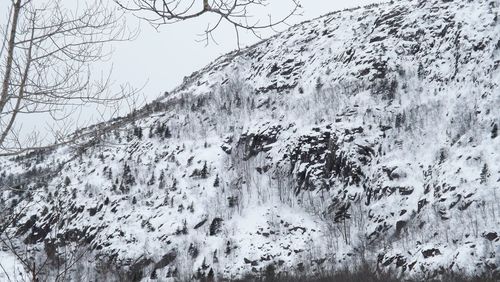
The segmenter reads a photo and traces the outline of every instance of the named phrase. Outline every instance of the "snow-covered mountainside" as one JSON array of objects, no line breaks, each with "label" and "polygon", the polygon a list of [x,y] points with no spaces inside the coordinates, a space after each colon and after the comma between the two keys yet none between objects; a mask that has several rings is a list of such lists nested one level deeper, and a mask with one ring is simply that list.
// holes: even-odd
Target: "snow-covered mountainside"
[{"label": "snow-covered mountainside", "polygon": [[7,243],[41,262],[62,267],[41,268],[44,276],[75,263],[68,276],[86,281],[180,279],[263,277],[286,272],[312,275],[367,263],[377,270],[390,269],[407,278],[432,278],[444,272],[499,275],[500,267],[500,93],[500,2],[496,0],[405,0],[334,13],[290,28],[289,30],[238,53],[227,54],[185,80],[179,88],[129,116],[83,130],[78,144],[1,160],[1,183],[13,188],[4,190],[1,200],[4,214],[16,216],[13,222],[3,218]]}]

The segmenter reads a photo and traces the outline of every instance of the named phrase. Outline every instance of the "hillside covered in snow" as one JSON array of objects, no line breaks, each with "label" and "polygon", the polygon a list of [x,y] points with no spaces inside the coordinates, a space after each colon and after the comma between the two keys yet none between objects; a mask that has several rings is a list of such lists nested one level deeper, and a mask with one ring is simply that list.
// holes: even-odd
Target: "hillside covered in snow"
[{"label": "hillside covered in snow", "polygon": [[40,277],[57,277],[65,281],[158,281],[204,279],[236,279],[277,276],[286,272],[309,277],[367,264],[375,271],[392,270],[401,278],[424,279],[439,278],[442,273],[498,276],[500,272],[500,108],[500,2],[496,0],[405,0],[332,13],[299,25],[247,49],[225,55],[189,77],[178,88],[128,116],[81,130],[76,144],[0,159],[0,184],[6,187],[0,195],[2,249],[0,255],[11,270],[11,278],[29,276],[30,270],[16,267],[14,254],[21,254],[17,266],[33,260]]}]

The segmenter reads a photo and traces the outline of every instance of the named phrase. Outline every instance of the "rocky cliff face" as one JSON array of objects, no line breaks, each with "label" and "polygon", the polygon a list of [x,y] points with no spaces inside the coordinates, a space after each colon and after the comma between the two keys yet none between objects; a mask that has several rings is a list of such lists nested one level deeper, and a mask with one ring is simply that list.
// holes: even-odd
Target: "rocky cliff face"
[{"label": "rocky cliff face", "polygon": [[[300,25],[238,53],[228,54],[188,78],[179,88],[129,116],[81,131],[78,144],[1,160],[1,183],[13,188],[2,192],[3,222],[11,246],[27,251],[37,260],[59,265],[73,261],[79,266],[71,270],[68,279],[163,279],[241,278],[247,276],[265,276],[284,272],[314,275],[367,262],[375,269],[392,269],[404,277],[436,277],[446,271],[474,274],[500,271],[500,138],[497,133],[500,122],[500,2],[493,0],[455,0],[411,1],[407,0],[333,13]],[[7,215],[17,216],[12,223]],[[41,271],[49,276],[54,270]]]}]

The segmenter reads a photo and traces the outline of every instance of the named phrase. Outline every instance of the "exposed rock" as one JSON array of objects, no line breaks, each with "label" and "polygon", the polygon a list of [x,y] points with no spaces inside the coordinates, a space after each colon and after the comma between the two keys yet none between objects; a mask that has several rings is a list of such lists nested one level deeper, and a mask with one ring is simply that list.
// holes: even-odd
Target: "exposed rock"
[{"label": "exposed rock", "polygon": [[434,249],[430,249],[424,250],[423,249],[422,254],[424,258],[435,257],[433,256],[441,255],[441,253],[439,249],[438,249],[432,248]]},{"label": "exposed rock", "polygon": [[223,223],[223,219],[219,218],[214,218],[209,228],[209,234],[210,236],[214,236],[221,232],[221,228]]},{"label": "exposed rock", "polygon": [[177,252],[175,250],[171,250],[171,251],[164,255],[163,256],[159,261],[155,263],[154,268],[157,269],[161,269],[174,262],[177,256]]}]

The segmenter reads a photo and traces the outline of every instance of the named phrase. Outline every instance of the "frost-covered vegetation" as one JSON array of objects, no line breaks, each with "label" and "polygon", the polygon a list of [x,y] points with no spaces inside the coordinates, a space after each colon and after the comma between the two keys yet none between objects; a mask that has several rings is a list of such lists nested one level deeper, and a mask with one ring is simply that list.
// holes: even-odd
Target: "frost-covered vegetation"
[{"label": "frost-covered vegetation", "polygon": [[500,152],[498,125],[500,121],[500,38],[497,1],[401,1],[334,13],[302,24],[239,53],[229,54],[189,77],[179,88],[128,116],[83,130],[78,144],[1,161],[1,184],[12,187],[1,194],[3,252],[18,254],[28,276],[35,272],[40,277],[57,277],[61,280],[154,281],[204,279],[290,279],[288,275],[311,279],[335,279],[347,275],[357,282],[360,265],[375,279],[393,279],[460,279],[495,279],[499,274]]}]

